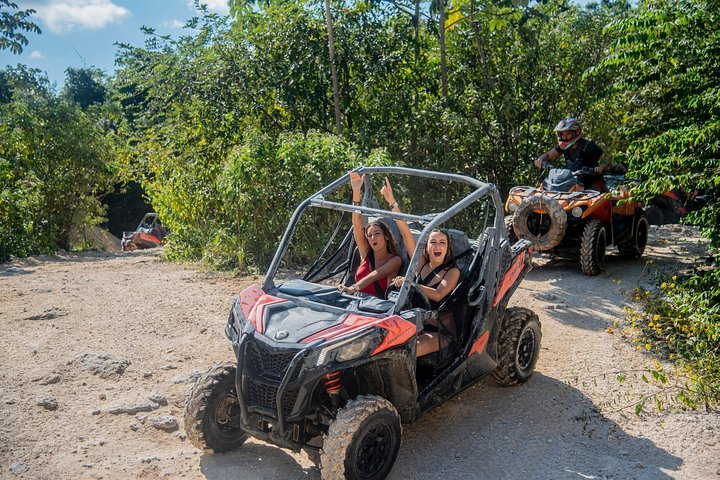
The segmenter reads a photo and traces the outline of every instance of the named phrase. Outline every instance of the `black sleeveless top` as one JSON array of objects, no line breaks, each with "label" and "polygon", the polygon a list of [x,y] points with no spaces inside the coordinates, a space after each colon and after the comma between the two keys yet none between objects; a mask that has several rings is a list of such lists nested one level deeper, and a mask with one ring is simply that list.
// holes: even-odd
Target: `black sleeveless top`
[{"label": "black sleeveless top", "polygon": [[[424,268],[429,262],[426,262],[420,270],[420,272],[416,276],[416,284],[433,288],[440,284],[441,282],[448,273],[448,269],[445,269],[444,265],[441,265],[432,270],[425,278],[421,277],[421,273]],[[430,305],[432,310],[437,310],[447,296],[446,294],[444,297],[437,301],[434,301],[428,298]],[[445,272],[440,279],[440,280],[432,285],[429,284],[441,270],[445,270]]]}]

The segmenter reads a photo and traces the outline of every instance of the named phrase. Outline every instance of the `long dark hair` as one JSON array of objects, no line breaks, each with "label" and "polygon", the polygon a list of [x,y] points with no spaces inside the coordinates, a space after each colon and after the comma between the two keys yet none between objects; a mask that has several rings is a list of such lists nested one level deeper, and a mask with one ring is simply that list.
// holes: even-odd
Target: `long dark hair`
[{"label": "long dark hair", "polygon": [[396,242],[394,236],[388,226],[379,220],[369,222],[364,229],[364,234],[367,239],[367,230],[372,226],[376,226],[381,229],[385,240],[388,252],[393,255],[400,256],[399,249]]},{"label": "long dark hair", "polygon": [[[452,244],[450,234],[445,229],[439,228],[433,228],[430,233],[437,232],[445,235],[447,240],[447,251],[443,260],[441,266],[443,270],[448,270],[457,266],[453,253],[452,248]],[[425,262],[429,262],[430,256],[428,253],[429,241],[429,236],[423,254]]]}]

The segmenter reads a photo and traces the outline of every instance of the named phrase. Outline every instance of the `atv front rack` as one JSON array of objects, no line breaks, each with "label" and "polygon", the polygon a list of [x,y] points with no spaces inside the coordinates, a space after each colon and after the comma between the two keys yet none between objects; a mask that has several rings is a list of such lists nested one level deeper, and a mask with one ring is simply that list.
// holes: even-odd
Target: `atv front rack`
[{"label": "atv front rack", "polygon": [[589,200],[594,199],[604,194],[595,190],[579,190],[571,192],[566,192],[540,189],[528,186],[518,186],[512,188],[509,193],[510,196],[517,196],[525,198],[528,198],[537,194],[544,195],[559,201],[568,201]]}]

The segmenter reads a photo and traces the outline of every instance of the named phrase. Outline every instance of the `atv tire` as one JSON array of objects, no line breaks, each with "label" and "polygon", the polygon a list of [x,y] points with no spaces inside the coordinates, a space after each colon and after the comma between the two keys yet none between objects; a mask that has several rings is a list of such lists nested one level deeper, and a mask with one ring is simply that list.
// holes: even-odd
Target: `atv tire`
[{"label": "atv tire", "polygon": [[401,441],[401,427],[400,418],[394,406],[386,399],[375,396],[359,396],[338,411],[335,420],[331,422],[321,450],[321,479],[326,480],[381,480],[387,477],[397,457]]},{"label": "atv tire", "polygon": [[[567,227],[567,214],[557,200],[541,195],[535,195],[524,200],[513,214],[513,226],[514,232],[518,238],[531,241],[537,250],[543,251],[552,249],[561,242],[565,234]],[[536,216],[547,214],[550,224],[547,231],[542,231],[532,232],[537,227],[531,224],[536,223]],[[535,213],[536,209],[546,213],[541,214]]]},{"label": "atv tire", "polygon": [[647,243],[649,226],[648,216],[641,212],[635,216],[633,222],[633,231],[632,238],[627,242],[618,245],[618,250],[621,257],[632,259],[636,259],[641,257],[645,249]]},{"label": "atv tire", "polygon": [[511,307],[506,310],[502,320],[501,330],[498,337],[497,350],[497,359],[498,365],[492,376],[501,384],[507,386],[518,385],[526,382],[532,375],[539,356],[541,339],[541,326],[537,315],[531,310],[521,307]]},{"label": "atv tire", "polygon": [[599,274],[601,270],[607,246],[607,235],[606,230],[602,222],[594,219],[587,222],[582,233],[579,258],[582,272],[589,276],[593,276]]},{"label": "atv tire", "polygon": [[506,229],[509,243],[512,246],[519,240],[517,235],[515,233],[513,225],[513,216],[515,215],[511,214],[504,217],[504,224]]},{"label": "atv tire", "polygon": [[219,453],[233,450],[241,446],[248,437],[247,433],[240,428],[240,409],[235,388],[236,365],[232,362],[227,362],[223,364],[216,365],[198,379],[191,391],[185,409],[184,415],[185,429],[188,439],[198,448],[208,453]]},{"label": "atv tire", "polygon": [[657,225],[657,226],[665,224],[665,216],[662,209],[656,206],[650,206],[646,207],[645,211],[650,225]]}]

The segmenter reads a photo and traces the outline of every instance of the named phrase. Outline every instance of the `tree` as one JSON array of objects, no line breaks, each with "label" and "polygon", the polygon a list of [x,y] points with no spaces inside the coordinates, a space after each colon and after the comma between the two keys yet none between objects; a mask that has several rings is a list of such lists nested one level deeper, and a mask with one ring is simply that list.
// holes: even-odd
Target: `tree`
[{"label": "tree", "polygon": [[77,104],[58,98],[46,88],[48,80],[33,70],[7,68],[4,75],[11,84],[13,96],[10,102],[0,105],[0,195],[10,208],[0,208],[3,226],[8,218],[11,231],[4,231],[0,248],[0,256],[53,251],[58,248],[71,249],[71,233],[75,227],[95,225],[102,220],[103,210],[98,197],[109,189],[113,179],[114,147],[112,140],[100,127],[98,119],[81,110]]},{"label": "tree", "polygon": [[634,190],[635,196],[646,199],[678,187],[689,193],[696,191],[713,196],[713,201],[689,218],[702,226],[715,246],[720,245],[720,169],[720,84],[720,34],[717,28],[717,20],[720,16],[720,6],[717,2],[701,0],[670,1],[666,0],[648,0],[631,14],[610,24],[606,31],[618,37],[608,55],[592,73],[607,75],[615,80],[606,93],[611,96],[622,116],[620,131],[628,141],[627,157],[631,175],[645,179]]},{"label": "tree", "polygon": [[16,12],[11,11],[19,9],[18,5],[8,0],[0,0],[0,50],[10,49],[12,53],[19,54],[23,52],[23,47],[28,45],[28,39],[21,31],[40,34],[41,30],[37,25],[28,19],[36,11],[32,9],[21,10]]},{"label": "tree", "polygon": [[102,71],[96,68],[68,68],[66,71],[66,77],[64,89],[64,94],[71,100],[77,103],[83,110],[87,110],[90,105],[97,104],[105,103],[107,90],[103,84],[104,78]]}]

